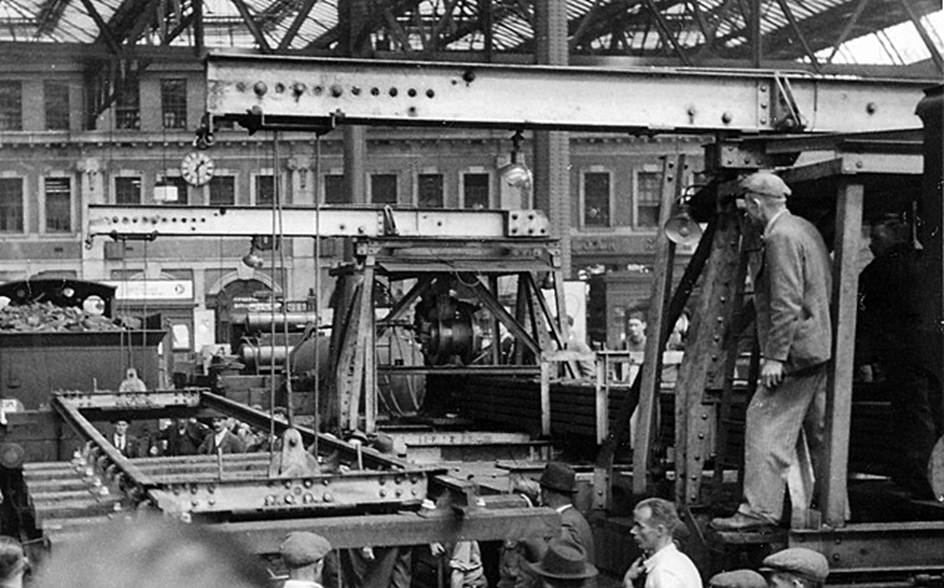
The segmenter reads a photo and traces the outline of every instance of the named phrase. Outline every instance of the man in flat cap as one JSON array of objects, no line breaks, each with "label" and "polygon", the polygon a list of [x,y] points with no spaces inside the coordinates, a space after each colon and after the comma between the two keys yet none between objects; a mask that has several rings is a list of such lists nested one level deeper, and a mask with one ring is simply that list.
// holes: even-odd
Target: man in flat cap
[{"label": "man in flat cap", "polygon": [[577,490],[574,471],[569,465],[558,462],[549,462],[542,474],[539,481],[541,492],[542,504],[557,511],[561,515],[562,527],[562,538],[569,538],[585,551],[588,559],[591,563],[595,561],[595,554],[593,534],[589,524],[585,517],[574,506],[572,500]]},{"label": "man in flat cap", "polygon": [[280,553],[288,571],[289,579],[284,583],[283,588],[322,588],[322,574],[325,556],[331,551],[331,546],[327,539],[314,533],[308,532],[290,532],[280,546]]},{"label": "man in flat cap", "polygon": [[524,562],[525,566],[536,576],[540,578],[544,588],[584,588],[594,581],[598,573],[597,568],[587,559],[587,555],[583,548],[568,538],[557,538],[550,542],[542,559],[536,563]]},{"label": "man in flat cap", "polygon": [[[762,171],[747,176],[740,182],[748,218],[761,233],[762,252],[752,265],[757,332],[762,354],[759,385],[746,410],[744,500],[733,516],[712,520],[713,528],[724,531],[742,530],[778,524],[782,515],[787,474],[792,470],[811,474],[822,446],[825,423],[825,391],[832,336],[829,309],[831,290],[830,258],[822,236],[812,223],[789,212],[785,205],[791,189],[774,173]],[[795,509],[806,510],[813,495],[811,475],[792,475],[791,494]],[[813,455],[812,464],[806,462],[807,447]],[[795,503],[799,496],[806,504]]]},{"label": "man in flat cap", "polygon": [[765,578],[756,571],[748,569],[741,569],[719,573],[711,577],[708,584],[709,588],[767,588],[768,584]]},{"label": "man in flat cap", "polygon": [[775,553],[765,558],[762,563],[761,571],[766,573],[768,578],[768,587],[773,588],[822,588],[829,573],[828,560],[821,554],[810,549],[797,547],[783,550]]}]

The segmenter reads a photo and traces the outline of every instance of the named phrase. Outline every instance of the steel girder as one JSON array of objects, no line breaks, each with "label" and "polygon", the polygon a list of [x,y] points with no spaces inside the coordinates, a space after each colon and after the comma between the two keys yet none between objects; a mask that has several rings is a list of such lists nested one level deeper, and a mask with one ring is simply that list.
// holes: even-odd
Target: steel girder
[{"label": "steel girder", "polygon": [[[474,210],[360,209],[345,207],[304,208],[293,207],[282,210],[279,219],[284,237],[386,237],[424,239],[521,240],[541,238],[548,235],[549,227],[546,215],[540,210]],[[116,206],[91,204],[89,208],[86,236],[88,240],[101,235],[119,238],[155,238],[159,236],[252,236],[269,232],[274,224],[272,211],[253,207],[222,207]]]},{"label": "steel girder", "polygon": [[[869,523],[851,524],[841,528],[825,527],[819,529],[791,531],[789,537],[790,546],[810,548],[825,555],[829,561],[831,584],[834,575],[845,577],[855,574],[869,575],[894,573],[911,575],[921,572],[944,570],[944,562],[941,558],[941,546],[944,541],[944,522],[911,522],[899,523]],[[929,565],[929,561],[938,563]]]},{"label": "steel girder", "polygon": [[[269,519],[216,525],[223,531],[242,535],[257,553],[274,553],[286,533],[292,530],[314,530],[330,538],[335,548],[424,544],[430,541],[489,540],[557,535],[560,515],[549,509],[524,508],[512,497],[479,496],[474,484],[444,475],[444,469],[415,467],[368,449],[358,448],[328,436],[318,435],[322,450],[341,452],[343,460],[357,460],[381,468],[295,478],[269,478],[264,473],[269,461],[267,454],[127,459],[82,415],[82,410],[114,410],[151,412],[157,408],[193,407],[195,391],[134,394],[134,402],[122,402],[117,394],[75,394],[55,396],[53,408],[88,442],[85,454],[69,463],[39,464],[29,467],[25,473],[37,515],[48,541],[58,544],[78,539],[89,526],[108,521],[117,513],[147,502],[168,514],[201,516],[212,522],[215,515],[225,513],[257,516]],[[284,421],[269,421],[264,413],[209,393],[201,393],[200,404],[256,425],[270,425],[281,431],[288,426]],[[443,507],[416,511],[432,483],[449,493]],[[300,429],[309,441],[317,436],[312,430]],[[287,518],[304,514],[304,519]]]},{"label": "steel girder", "polygon": [[920,100],[928,81],[835,78],[798,73],[657,68],[611,69],[538,66],[515,66],[252,56],[218,54],[209,56],[207,72],[207,109],[211,116],[233,119],[250,128],[326,129],[339,124],[454,126],[566,130],[677,132],[768,132],[790,130],[845,132],[915,127],[914,104]]}]

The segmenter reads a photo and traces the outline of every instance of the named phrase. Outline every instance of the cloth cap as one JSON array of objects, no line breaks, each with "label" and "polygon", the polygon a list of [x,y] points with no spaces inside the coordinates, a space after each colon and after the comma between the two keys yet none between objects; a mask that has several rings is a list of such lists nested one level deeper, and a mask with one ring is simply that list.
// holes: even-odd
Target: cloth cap
[{"label": "cloth cap", "polygon": [[395,452],[393,438],[389,435],[385,433],[379,433],[374,440],[372,444],[372,447],[381,453],[387,454],[391,454]]},{"label": "cloth cap", "polygon": [[775,553],[763,559],[761,571],[779,571],[786,572],[818,582],[824,582],[829,572],[828,561],[821,553],[805,548],[789,548]]},{"label": "cloth cap", "polygon": [[588,561],[586,551],[570,539],[555,539],[548,544],[546,553],[539,563],[522,562],[534,573],[543,577],[562,580],[572,580],[592,578],[598,575],[598,569]]},{"label": "cloth cap", "polygon": [[331,546],[327,539],[317,534],[309,532],[290,532],[280,546],[280,553],[286,565],[290,568],[298,568],[313,564],[324,558],[331,550]]},{"label": "cloth cap", "polygon": [[744,191],[776,198],[785,198],[791,195],[792,191],[780,177],[773,173],[764,171],[760,171],[749,175],[740,181],[740,186]]},{"label": "cloth cap", "polygon": [[746,569],[740,569],[721,573],[714,575],[709,581],[709,588],[767,588],[767,582],[763,576],[754,570]]},{"label": "cloth cap", "polygon": [[576,492],[575,471],[569,466],[559,462],[549,462],[542,474],[539,481],[540,486],[559,492],[572,494]]}]

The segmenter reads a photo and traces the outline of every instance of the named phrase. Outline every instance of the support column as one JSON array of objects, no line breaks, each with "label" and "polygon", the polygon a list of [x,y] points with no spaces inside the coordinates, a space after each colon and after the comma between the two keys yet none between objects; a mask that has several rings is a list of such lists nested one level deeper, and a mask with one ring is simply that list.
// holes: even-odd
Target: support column
[{"label": "support column", "polygon": [[[570,230],[571,220],[569,133],[558,131],[535,131],[533,152],[534,190],[534,207],[545,211],[550,221],[552,236],[561,238],[561,259],[564,278],[572,276]],[[538,0],[534,3],[535,16],[536,64],[568,66],[567,20],[566,3],[553,0]]]},{"label": "support column", "polygon": [[[343,125],[344,185],[347,202],[357,204],[366,202],[365,178],[366,146],[366,128],[362,126]],[[363,29],[369,17],[369,9],[367,0],[340,0],[338,5],[339,27],[343,31],[342,45],[349,57],[370,57],[371,49],[368,36]]]},{"label": "support column", "polygon": [[[104,186],[104,175],[100,158],[82,158],[76,162],[75,167],[79,178],[78,205],[79,213],[78,217],[80,225],[84,225],[88,221],[85,217],[88,205],[94,203],[98,204],[105,203]],[[106,279],[104,257],[104,239],[96,239],[90,248],[83,246],[81,250],[81,259],[80,278],[88,280],[97,280]]]},{"label": "support column", "polygon": [[860,246],[864,193],[863,185],[841,180],[837,201],[836,239],[834,256],[833,303],[833,353],[827,389],[825,463],[818,468],[817,474],[825,476],[820,482],[823,493],[820,503],[825,511],[826,524],[835,527],[844,526],[847,510],[847,485],[849,442],[851,422],[853,365],[857,302],[858,272],[858,253]]}]

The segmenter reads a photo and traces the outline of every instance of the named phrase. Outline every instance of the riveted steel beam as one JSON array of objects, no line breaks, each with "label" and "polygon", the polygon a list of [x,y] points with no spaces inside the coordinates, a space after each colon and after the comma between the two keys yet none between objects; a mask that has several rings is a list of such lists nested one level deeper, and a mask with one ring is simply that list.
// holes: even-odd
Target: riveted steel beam
[{"label": "riveted steel beam", "polygon": [[842,78],[796,72],[726,71],[686,68],[641,68],[607,69],[575,67],[496,65],[231,55],[219,54],[208,57],[207,82],[207,110],[212,116],[236,119],[251,128],[322,128],[331,124],[455,125],[475,127],[574,130],[704,132],[730,131],[757,132],[781,130],[770,111],[777,80],[789,82],[795,103],[807,131],[847,132],[911,127],[915,124],[913,107],[931,81]]},{"label": "riveted steel beam", "polygon": [[477,509],[460,517],[449,511],[438,510],[427,514],[403,513],[362,517],[335,517],[316,519],[235,523],[224,523],[214,527],[223,532],[235,534],[257,553],[276,553],[287,532],[302,530],[316,532],[329,540],[334,548],[350,548],[363,546],[424,545],[433,542],[453,542],[465,540],[485,541],[523,538],[535,536],[549,537],[558,535],[560,524],[559,514],[548,508],[502,508],[498,509]]},{"label": "riveted steel beam", "polygon": [[829,559],[831,582],[834,574],[845,575],[853,573],[914,572],[944,570],[944,563],[940,558],[941,546],[944,541],[944,523],[939,521],[929,522],[910,521],[903,523],[882,523],[852,524],[839,528],[824,527],[810,530],[794,530],[789,533],[789,546],[810,548],[824,555]]},{"label": "riveted steel beam", "polygon": [[[325,237],[361,237],[446,238],[488,240],[512,238],[524,240],[547,236],[549,228],[546,214],[537,210],[474,210],[453,211],[435,210],[388,210],[321,207],[318,235]],[[271,211],[250,207],[217,207],[117,206],[91,204],[89,208],[86,237],[105,236],[154,239],[159,236],[251,236],[268,232],[273,224]],[[281,211],[282,234],[286,237],[315,237],[315,208],[293,208]]]}]

